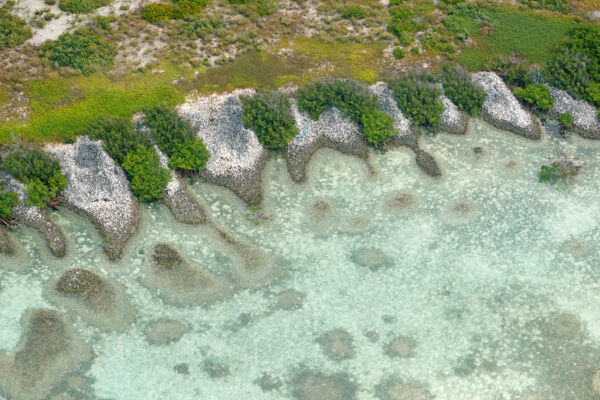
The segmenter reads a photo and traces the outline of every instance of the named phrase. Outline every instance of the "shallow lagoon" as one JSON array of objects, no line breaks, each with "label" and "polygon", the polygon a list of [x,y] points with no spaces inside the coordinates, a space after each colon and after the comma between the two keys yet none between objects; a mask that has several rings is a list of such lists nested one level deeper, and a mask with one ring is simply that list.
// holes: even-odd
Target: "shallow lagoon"
[{"label": "shallow lagoon", "polygon": [[[207,226],[187,227],[176,222],[164,205],[143,206],[141,227],[117,264],[109,262],[100,247],[102,240],[89,222],[63,209],[50,215],[68,237],[68,257],[54,260],[40,237],[28,228],[9,233],[19,253],[15,258],[0,257],[0,350],[13,351],[22,334],[21,316],[31,307],[61,308],[47,301],[43,291],[66,268],[88,268],[124,285],[136,312],[135,322],[122,332],[101,331],[71,314],[81,337],[92,346],[93,359],[54,388],[58,399],[340,399],[429,399],[528,399],[594,399],[593,376],[600,368],[600,201],[600,144],[574,136],[562,141],[545,134],[538,143],[493,128],[474,119],[466,136],[439,135],[422,137],[421,146],[436,157],[444,174],[440,180],[428,177],[415,166],[413,152],[404,148],[371,153],[369,168],[363,161],[323,148],[310,161],[306,184],[292,184],[282,157],[270,158],[263,175],[263,210],[271,219],[259,219],[228,190],[204,183],[188,183],[213,222],[268,254],[281,271],[276,280],[260,288],[237,288],[224,300],[201,306],[165,305],[159,293],[142,285],[154,242],[172,242],[199,267],[233,279],[238,259]],[[537,183],[539,166],[566,154],[586,164],[582,174],[572,185]],[[160,319],[178,320],[187,326],[180,341],[152,345],[145,334],[150,323]],[[314,199],[329,199],[331,208],[310,211]],[[327,333],[336,330],[347,333],[341,340],[327,340]],[[398,192],[413,194],[397,197],[393,210],[389,206],[389,197]],[[331,351],[347,350],[344,356],[332,358]]]}]

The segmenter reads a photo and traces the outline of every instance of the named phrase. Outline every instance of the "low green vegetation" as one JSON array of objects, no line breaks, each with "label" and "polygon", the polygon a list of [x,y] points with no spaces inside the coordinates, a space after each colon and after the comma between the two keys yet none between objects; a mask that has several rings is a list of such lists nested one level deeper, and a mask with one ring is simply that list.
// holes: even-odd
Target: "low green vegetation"
[{"label": "low green vegetation", "polygon": [[388,9],[390,14],[387,27],[388,31],[392,33],[398,37],[402,45],[408,45],[413,41],[414,33],[424,29],[426,26],[423,22],[415,18],[415,11],[401,1],[390,1]]},{"label": "low green vegetation", "polygon": [[439,98],[441,91],[422,79],[418,76],[412,76],[405,79],[395,79],[388,82],[388,86],[392,91],[400,110],[415,124],[424,127],[435,128],[439,125],[441,116],[444,110],[444,106]]},{"label": "low green vegetation", "polygon": [[487,6],[485,10],[489,19],[473,37],[475,44],[465,49],[457,58],[459,62],[470,70],[482,70],[487,63],[501,55],[508,56],[518,54],[529,63],[543,63],[551,57],[551,52],[557,42],[564,38],[577,24],[573,18],[560,15],[544,15],[506,6]]},{"label": "low green vegetation", "polygon": [[112,65],[117,52],[115,45],[108,42],[95,33],[88,29],[81,29],[72,33],[64,33],[55,41],[50,41],[41,46],[39,51],[40,57],[48,59],[51,64],[62,67],[71,67],[80,71],[87,76],[94,72],[98,66],[102,66],[106,67]]},{"label": "low green vegetation", "polygon": [[486,97],[482,89],[475,86],[464,71],[455,66],[446,66],[441,75],[441,79],[444,89],[444,93],[460,110],[465,112],[472,116],[478,115]]},{"label": "low green vegetation", "polygon": [[162,198],[164,192],[170,178],[170,171],[161,167],[159,159],[154,148],[140,145],[127,153],[122,164],[123,168],[129,177],[132,190],[137,197],[142,201],[153,201]]},{"label": "low green vegetation", "polygon": [[156,2],[145,6],[142,11],[142,18],[152,23],[155,23],[163,20],[178,19],[183,19],[193,15],[200,14],[203,8],[208,4],[208,0],[173,0],[172,3],[162,3]]},{"label": "low green vegetation", "polygon": [[165,105],[159,105],[144,111],[146,115],[144,121],[145,125],[150,129],[152,139],[158,146],[169,158],[169,167],[173,169],[192,172],[196,172],[203,169],[210,156],[201,139],[196,138],[195,132],[188,121],[183,119],[173,110]]},{"label": "low green vegetation", "polygon": [[552,96],[548,87],[540,83],[536,83],[530,84],[523,88],[519,87],[514,90],[514,94],[534,109],[538,109],[543,111],[547,111],[551,109],[555,101],[554,97]]},{"label": "low green vegetation", "polygon": [[542,165],[538,174],[538,178],[540,182],[546,182],[553,183],[559,181],[567,182],[572,180],[580,173],[582,166],[581,164],[577,164],[566,158],[561,159],[553,162],[549,165]]},{"label": "low green vegetation", "polygon": [[4,6],[0,7],[0,50],[17,46],[23,43],[32,36],[31,29],[26,26],[26,22],[22,19],[10,12],[10,6],[7,2]]},{"label": "low green vegetation", "polygon": [[160,166],[160,162],[155,150],[152,146],[148,136],[142,132],[136,132],[131,122],[125,118],[111,117],[104,117],[97,120],[89,129],[89,136],[98,140],[102,140],[104,149],[126,171],[133,193],[142,201],[148,202],[161,199],[170,177],[170,172]]},{"label": "low green vegetation", "polygon": [[291,107],[289,97],[285,94],[274,91],[259,91],[255,96],[243,96],[240,98],[243,104],[242,120],[245,126],[255,132],[260,142],[266,149],[277,150],[284,148],[294,136],[298,134],[291,111]]},{"label": "low green vegetation", "polygon": [[2,168],[6,170],[9,174],[26,186],[25,190],[28,196],[25,203],[30,206],[45,207],[52,202],[57,195],[67,184],[66,177],[62,174],[58,160],[42,150],[35,150],[21,149],[8,154],[2,162]]},{"label": "low green vegetation", "polygon": [[393,55],[395,59],[401,59],[405,57],[405,50],[400,47],[395,47],[392,52]]},{"label": "low green vegetation", "polygon": [[0,181],[0,221],[7,221],[11,220],[12,216],[13,209],[19,204],[19,199],[17,194],[13,192],[4,190],[2,183]]},{"label": "low green vegetation", "polygon": [[88,13],[101,7],[110,4],[110,0],[59,0],[59,8],[65,12],[74,13]]},{"label": "low green vegetation", "polygon": [[592,25],[584,25],[576,28],[571,31],[568,38],[561,43],[554,51],[544,71],[544,76],[550,84],[566,91],[576,97],[583,98],[595,105],[600,105],[600,27]]},{"label": "low green vegetation", "polygon": [[345,80],[338,79],[336,80],[328,80],[316,81],[302,87],[298,92],[298,106],[301,111],[307,112],[313,120],[317,120],[322,113],[332,107],[336,107],[348,118],[361,127],[368,143],[374,146],[382,146],[388,143],[392,136],[396,134],[394,127],[394,119],[379,109],[377,97],[357,82],[349,79]]},{"label": "low green vegetation", "polygon": [[486,22],[489,21],[489,16],[484,7],[476,3],[469,3],[459,2],[459,3],[451,5],[447,8],[447,15],[442,22],[443,24],[449,31],[454,33],[456,38],[459,42],[463,42],[470,37],[475,36]]},{"label": "low green vegetation", "polygon": [[529,66],[522,58],[514,57],[499,56],[486,64],[485,69],[489,71],[493,71],[497,73],[510,88],[523,88],[534,83],[533,74]]},{"label": "low green vegetation", "polygon": [[277,11],[277,5],[275,0],[229,0],[230,4],[243,6],[245,8],[244,12],[253,12],[260,17],[262,17],[270,15]]}]

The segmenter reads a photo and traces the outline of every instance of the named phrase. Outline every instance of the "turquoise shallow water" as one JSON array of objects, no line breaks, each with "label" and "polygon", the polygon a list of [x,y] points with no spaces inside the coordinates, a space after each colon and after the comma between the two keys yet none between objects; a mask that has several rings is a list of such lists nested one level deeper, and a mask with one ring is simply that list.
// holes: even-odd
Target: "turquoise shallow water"
[{"label": "turquoise shallow water", "polygon": [[[197,182],[188,185],[215,223],[274,259],[280,276],[271,284],[252,289],[238,289],[225,299],[205,306],[166,305],[159,293],[142,285],[154,242],[165,241],[174,244],[198,266],[227,278],[240,262],[207,226],[191,227],[176,223],[164,205],[143,206],[141,227],[118,263],[109,262],[100,248],[101,239],[88,221],[64,210],[50,216],[65,232],[69,245],[67,259],[55,260],[35,232],[24,228],[9,234],[19,249],[16,258],[0,257],[0,350],[13,351],[23,334],[21,319],[28,308],[48,307],[67,312],[82,339],[91,345],[93,358],[55,387],[52,397],[66,399],[360,399],[492,399],[596,399],[593,377],[600,368],[600,201],[600,144],[574,136],[562,141],[546,135],[537,143],[472,120],[467,136],[440,135],[420,139],[423,147],[437,158],[444,175],[440,180],[425,176],[415,165],[412,151],[401,148],[371,153],[372,174],[363,161],[326,149],[317,152],[309,165],[306,184],[292,184],[282,157],[271,157],[263,173],[264,210],[271,220],[259,221],[241,201],[224,188]],[[68,268],[86,268],[101,273],[124,286],[136,313],[134,322],[121,332],[102,331],[43,296],[51,281]],[[537,182],[538,167],[565,154],[584,163],[583,173],[574,183],[550,185]],[[183,322],[188,328],[180,340],[165,345],[150,344],[145,332],[151,322],[166,318]],[[412,193],[413,201],[404,208],[390,209],[385,202],[396,192]],[[329,215],[317,215],[309,208],[315,199],[326,199],[333,205]],[[281,304],[281,293],[293,288],[301,304],[286,310]],[[322,339],[333,330],[345,332],[339,341]],[[347,351],[341,360],[330,354]]]}]

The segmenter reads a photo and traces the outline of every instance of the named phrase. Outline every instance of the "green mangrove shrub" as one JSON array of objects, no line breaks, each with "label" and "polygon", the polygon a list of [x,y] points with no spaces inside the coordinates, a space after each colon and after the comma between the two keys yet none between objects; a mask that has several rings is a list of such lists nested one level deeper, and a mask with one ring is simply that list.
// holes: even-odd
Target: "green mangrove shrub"
[{"label": "green mangrove shrub", "polygon": [[291,106],[288,95],[273,91],[260,91],[253,96],[240,96],[243,106],[242,117],[242,121],[245,126],[255,132],[261,144],[266,148],[273,150],[278,150],[284,148],[294,136],[298,135],[298,130],[294,123],[294,119],[291,113]]},{"label": "green mangrove shrub", "polygon": [[600,105],[600,27],[593,25],[581,25],[571,31],[568,38],[559,45],[554,51],[544,70],[544,77],[550,84],[561,89],[565,90],[575,97],[582,98],[597,106]]},{"label": "green mangrove shrub", "polygon": [[113,64],[116,53],[116,47],[88,29],[81,29],[72,33],[64,33],[55,41],[49,41],[40,47],[39,53],[40,57],[48,59],[53,65],[64,67],[68,66],[80,71],[85,75],[89,75],[94,72],[98,66],[109,66]]},{"label": "green mangrove shrub", "polygon": [[194,130],[188,121],[183,119],[173,110],[164,105],[160,105],[146,110],[144,123],[150,129],[152,139],[156,144],[169,158],[169,167],[178,170],[195,172],[203,169],[210,156],[209,153],[201,139],[197,138]]},{"label": "green mangrove shrub", "polygon": [[170,178],[170,171],[161,167],[158,156],[154,148],[140,145],[127,153],[122,165],[129,177],[130,181],[130,186],[135,195],[142,201],[153,201],[162,198],[164,192]]},{"label": "green mangrove shrub", "polygon": [[560,134],[564,134],[567,129],[571,128],[574,122],[574,117],[571,111],[565,111],[559,115],[559,124]]},{"label": "green mangrove shrub", "polygon": [[476,87],[463,70],[459,69],[455,66],[446,66],[443,70],[441,77],[445,95],[461,110],[472,116],[478,115],[486,97],[482,89]]},{"label": "green mangrove shrub", "polygon": [[45,152],[40,150],[32,150],[20,149],[7,155],[2,162],[2,168],[6,170],[11,176],[25,185],[25,191],[28,195],[25,203],[29,206],[36,206],[42,208],[47,206],[67,184],[66,178],[60,169],[60,165],[57,159]]},{"label": "green mangrove shrub", "polygon": [[31,29],[27,27],[25,21],[17,16],[11,13],[9,4],[6,4],[0,8],[0,50],[17,46],[23,43],[32,36]]},{"label": "green mangrove shrub", "polygon": [[19,203],[19,198],[17,194],[13,192],[4,190],[0,187],[0,221],[8,221],[12,219],[12,214],[13,210]]},{"label": "green mangrove shrub", "polygon": [[565,157],[555,161],[548,165],[542,165],[538,174],[538,178],[540,182],[546,182],[553,183],[558,181],[562,181],[564,182],[573,180],[580,172],[583,165],[581,164],[577,164]]},{"label": "green mangrove shrub", "polygon": [[[299,89],[297,101],[299,109],[308,113],[312,120],[317,120],[322,113],[331,107],[336,107],[344,115],[361,127],[368,143],[375,146],[385,145],[395,134],[395,130],[386,128],[394,125],[394,119],[385,113],[380,112],[377,97],[366,89],[355,80],[342,80],[338,79],[313,82]],[[374,118],[381,119],[376,123],[372,122]],[[365,121],[370,127],[365,129]]]},{"label": "green mangrove shrub", "polygon": [[435,128],[439,125],[444,106],[439,98],[441,94],[440,90],[424,82],[417,76],[412,76],[406,79],[396,79],[388,81],[388,86],[392,91],[399,108],[404,113],[417,125],[426,127]]},{"label": "green mangrove shrub", "polygon": [[523,88],[519,87],[514,90],[514,94],[536,110],[537,109],[544,111],[550,110],[554,104],[555,100],[553,96],[552,96],[548,87],[540,83],[533,83],[535,84],[530,84]]},{"label": "green mangrove shrub", "polygon": [[132,124],[128,119],[117,117],[105,117],[97,120],[90,126],[88,135],[97,140],[102,140],[104,150],[126,171],[133,193],[142,201],[150,202],[161,198],[170,178],[170,172],[166,169],[161,167],[159,158],[151,144],[150,139],[146,133],[137,133]]},{"label": "green mangrove shrub", "polygon": [[131,122],[125,118],[117,117],[104,117],[94,121],[88,130],[88,136],[96,140],[102,140],[104,150],[120,165],[122,165],[128,153],[139,147],[150,147],[151,143],[147,135],[136,132]]}]

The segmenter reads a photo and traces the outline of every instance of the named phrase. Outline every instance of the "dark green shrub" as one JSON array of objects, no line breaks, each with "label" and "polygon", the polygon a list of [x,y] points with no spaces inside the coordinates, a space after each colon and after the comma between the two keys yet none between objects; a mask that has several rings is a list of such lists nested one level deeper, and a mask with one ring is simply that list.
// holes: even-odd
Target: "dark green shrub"
[{"label": "dark green shrub", "polygon": [[40,150],[26,150],[22,149],[11,153],[6,156],[2,163],[2,167],[12,176],[26,186],[26,192],[29,196],[26,200],[26,204],[31,206],[44,207],[49,204],[67,184],[66,177],[61,173],[59,161],[47,153]]},{"label": "dark green shrub", "polygon": [[400,59],[404,58],[405,54],[405,50],[399,47],[397,47],[393,49],[392,53],[395,59]]},{"label": "dark green shrub", "polygon": [[545,79],[552,85],[567,91],[573,96],[583,98],[595,105],[600,105],[600,27],[591,25],[581,25],[570,32],[569,37],[554,50],[551,58],[548,62],[544,72]]},{"label": "dark green shrub", "polygon": [[569,4],[568,0],[522,0],[522,4],[523,4],[531,8],[540,9],[546,9],[554,11],[565,12],[569,10]]},{"label": "dark green shrub", "polygon": [[32,36],[30,28],[26,26],[26,22],[22,19],[14,15],[9,12],[9,7],[5,6],[0,7],[0,50],[17,46],[23,43]]},{"label": "dark green shrub", "polygon": [[160,162],[155,150],[151,147],[140,146],[127,153],[122,166],[127,173],[130,181],[130,185],[135,195],[142,201],[152,201],[162,198],[165,189],[170,179],[170,171],[160,167]]},{"label": "dark green shrub", "polygon": [[139,133],[135,131],[131,122],[124,118],[116,117],[106,117],[97,120],[92,124],[88,131],[88,135],[92,138],[103,142],[103,147],[110,156],[120,165],[122,165],[127,154],[131,151],[139,147],[150,147],[150,141],[147,135]]},{"label": "dark green shrub", "polygon": [[15,207],[19,204],[19,198],[17,194],[9,191],[5,191],[0,189],[0,220],[4,220],[4,221],[12,219],[12,212]]},{"label": "dark green shrub", "polygon": [[566,111],[559,115],[559,120],[561,133],[564,133],[564,131],[572,126],[574,122],[574,118],[572,112],[568,111]]},{"label": "dark green shrub", "polygon": [[350,5],[346,5],[343,10],[342,14],[343,18],[350,19],[362,19],[366,17],[366,11],[359,5],[354,4]]},{"label": "dark green shrub", "polygon": [[174,111],[163,105],[160,105],[153,108],[146,110],[145,124],[150,128],[152,139],[158,146],[169,158],[169,168],[190,171],[197,171],[202,170],[210,155],[200,138],[196,138],[195,132],[188,121],[183,119]]},{"label": "dark green shrub", "polygon": [[361,123],[363,128],[363,132],[368,143],[374,146],[386,145],[389,141],[396,133],[394,126],[395,122],[393,118],[383,111],[378,109],[374,109],[361,115]]},{"label": "dark green shrub", "polygon": [[440,117],[444,110],[443,104],[439,98],[441,94],[440,90],[428,84],[423,82],[417,77],[410,77],[403,80],[395,79],[388,82],[388,86],[392,91],[400,110],[404,113],[417,125],[435,128],[440,122]]},{"label": "dark green shrub", "polygon": [[288,96],[282,93],[276,92],[265,92],[261,91],[253,96],[242,96],[240,99],[243,104],[242,120],[245,126],[255,132],[261,144],[266,148],[276,150],[284,148],[294,136],[298,134],[291,111],[291,107]]},{"label": "dark green shrub", "polygon": [[539,82],[534,84],[530,84],[523,88],[519,87],[514,90],[514,94],[521,99],[530,105],[535,109],[539,109],[545,111],[551,109],[555,101],[554,97],[551,94],[549,88]]},{"label": "dark green shrub", "polygon": [[[335,106],[344,115],[361,127],[369,143],[376,146],[386,142],[390,133],[389,129],[390,123],[389,115],[380,112],[377,97],[371,93],[356,81],[352,80],[331,80],[313,82],[301,88],[298,92],[298,106],[300,110],[307,112],[313,120],[317,120],[323,111]],[[367,123],[368,127],[363,124]]]},{"label": "dark green shrub", "polygon": [[562,159],[555,161],[549,165],[542,165],[538,174],[538,178],[540,182],[548,182],[553,183],[557,181],[569,181],[579,174],[582,167],[582,164],[576,164],[566,158],[562,158]]},{"label": "dark green shrub", "polygon": [[96,9],[106,5],[110,4],[110,0],[59,0],[59,8],[63,11],[71,13],[88,13]]},{"label": "dark green shrub", "polygon": [[473,116],[478,115],[486,97],[484,91],[474,85],[467,75],[463,71],[451,66],[446,66],[442,72],[441,79],[444,89],[444,94],[461,110]]},{"label": "dark green shrub", "polygon": [[55,42],[48,42],[40,48],[40,56],[47,59],[52,63],[62,67],[69,66],[79,70],[85,75],[89,75],[94,72],[97,66],[109,66],[113,64],[113,60],[116,53],[116,47],[103,39],[99,36],[88,30],[81,30],[74,33],[64,33]]},{"label": "dark green shrub", "polygon": [[407,6],[401,5],[399,6],[390,7],[390,12],[391,16],[387,26],[388,31],[399,37],[401,37],[404,32],[414,33],[425,28],[424,23],[417,23],[414,18],[415,16],[413,10]]},{"label": "dark green shrub", "polygon": [[485,69],[489,71],[493,71],[497,73],[509,87],[514,88],[519,87],[523,88],[534,83],[533,74],[528,65],[520,57],[516,56],[509,57],[501,56],[494,59],[485,65]]}]

